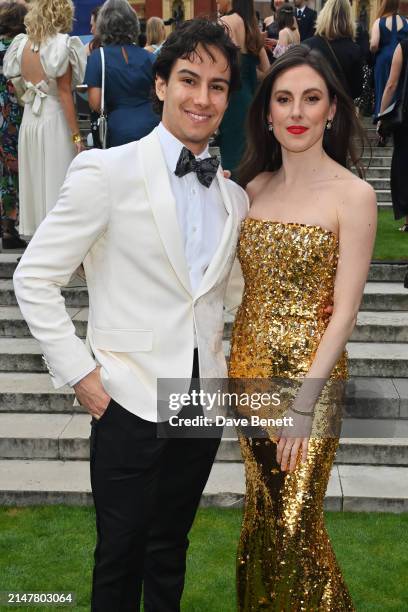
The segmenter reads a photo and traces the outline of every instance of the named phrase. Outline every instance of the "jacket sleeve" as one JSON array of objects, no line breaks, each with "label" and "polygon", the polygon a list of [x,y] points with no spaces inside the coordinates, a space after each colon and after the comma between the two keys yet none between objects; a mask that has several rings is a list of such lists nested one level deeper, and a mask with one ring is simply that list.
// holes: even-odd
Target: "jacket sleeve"
[{"label": "jacket sleeve", "polygon": [[105,231],[108,223],[110,204],[108,179],[102,163],[103,152],[95,150],[79,154],[71,165],[55,206],[42,223],[31,240],[14,274],[14,287],[18,303],[33,336],[39,341],[55,387],[60,387],[94,368],[96,364],[81,339],[76,336],[74,326],[66,310],[61,290],[69,281],[73,273],[84,260],[92,245],[97,242]]},{"label": "jacket sleeve", "polygon": [[[232,314],[235,314],[241,302],[244,288],[244,280],[241,267],[238,258],[236,257],[230,274],[227,286],[226,293],[224,300],[224,304],[226,311]],[[236,192],[236,200],[239,207],[239,213],[242,221],[246,218],[248,214],[250,204],[248,196],[244,190],[234,184],[234,188]]]},{"label": "jacket sleeve", "polygon": [[236,312],[241,303],[244,289],[244,281],[241,267],[238,258],[236,258],[231,271],[224,301],[224,305],[227,312],[235,315]]}]

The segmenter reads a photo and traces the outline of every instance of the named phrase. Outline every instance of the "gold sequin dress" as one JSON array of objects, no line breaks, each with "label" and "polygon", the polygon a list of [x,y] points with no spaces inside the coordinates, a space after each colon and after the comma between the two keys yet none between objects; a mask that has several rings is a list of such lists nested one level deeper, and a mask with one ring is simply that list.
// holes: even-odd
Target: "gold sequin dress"
[{"label": "gold sequin dress", "polygon": [[[354,611],[353,605],[324,526],[323,502],[339,438],[321,436],[310,438],[306,463],[299,463],[293,473],[282,473],[276,461],[276,444],[272,435],[257,440],[240,434],[240,444],[246,470],[246,500],[237,563],[238,609],[242,612],[265,610],[280,612],[314,611],[335,612]],[[233,378],[259,379],[276,377],[298,379],[308,372],[320,340],[328,324],[328,319],[323,310],[332,300],[338,255],[338,241],[335,234],[318,226],[260,220],[248,218],[243,222],[238,251],[245,281],[243,300],[236,317],[232,338],[229,376]],[[347,357],[345,352],[332,372],[332,380],[347,379]],[[328,408],[321,396],[320,409]]]}]

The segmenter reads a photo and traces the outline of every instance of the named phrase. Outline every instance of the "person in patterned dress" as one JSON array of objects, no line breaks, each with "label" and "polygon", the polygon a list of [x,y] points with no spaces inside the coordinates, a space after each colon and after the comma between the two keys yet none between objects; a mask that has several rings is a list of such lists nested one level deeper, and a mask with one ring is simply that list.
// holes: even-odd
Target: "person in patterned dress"
[{"label": "person in patterned dress", "polygon": [[18,136],[23,113],[23,109],[18,103],[15,89],[13,83],[5,78],[3,74],[3,58],[13,39],[17,34],[25,32],[24,18],[27,12],[25,4],[21,2],[5,2],[0,5],[0,199],[2,242],[2,249],[26,248],[26,242],[21,239],[15,226],[18,219]]}]

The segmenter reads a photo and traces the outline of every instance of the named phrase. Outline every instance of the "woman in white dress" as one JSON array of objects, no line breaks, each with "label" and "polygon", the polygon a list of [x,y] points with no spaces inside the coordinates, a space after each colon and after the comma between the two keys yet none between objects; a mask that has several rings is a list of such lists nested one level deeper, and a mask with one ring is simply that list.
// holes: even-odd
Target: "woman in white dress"
[{"label": "woman in white dress", "polygon": [[295,44],[300,44],[300,36],[294,11],[293,6],[288,3],[282,4],[277,13],[277,23],[279,30],[279,35],[278,42],[274,50],[273,55],[275,59],[279,57]]},{"label": "woman in white dress", "polygon": [[56,202],[68,168],[75,155],[83,149],[77,121],[72,91],[79,84],[83,82],[86,64],[86,50],[78,37],[71,37],[67,34],[72,28],[74,9],[71,0],[33,0],[25,20],[27,34],[17,35],[4,58],[4,72],[7,78],[21,77],[21,82],[25,91],[22,97],[24,112],[19,137],[20,234],[31,236]]}]

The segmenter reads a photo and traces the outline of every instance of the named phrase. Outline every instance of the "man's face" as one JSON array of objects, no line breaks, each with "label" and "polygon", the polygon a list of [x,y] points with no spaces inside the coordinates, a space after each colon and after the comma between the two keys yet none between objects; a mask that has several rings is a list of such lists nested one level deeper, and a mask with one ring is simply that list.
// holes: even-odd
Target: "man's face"
[{"label": "man's face", "polygon": [[294,0],[295,6],[298,8],[302,8],[304,6],[305,2],[304,0]]},{"label": "man's face", "polygon": [[173,66],[168,82],[157,76],[155,86],[158,98],[164,103],[162,121],[165,127],[189,149],[196,155],[200,154],[206,147],[211,136],[218,128],[228,104],[228,97],[231,73],[226,57],[215,47],[209,47],[214,61],[202,46],[198,45],[196,52],[190,59],[178,59]]}]

